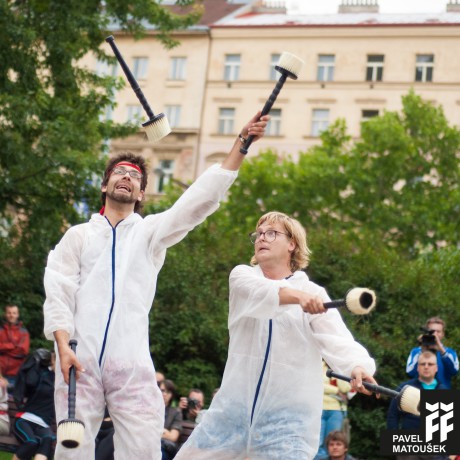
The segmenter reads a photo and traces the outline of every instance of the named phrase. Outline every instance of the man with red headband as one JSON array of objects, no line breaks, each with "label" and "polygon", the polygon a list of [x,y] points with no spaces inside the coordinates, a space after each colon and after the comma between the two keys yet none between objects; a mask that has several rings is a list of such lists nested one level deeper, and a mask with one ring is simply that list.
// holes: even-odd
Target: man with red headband
[{"label": "man with red headband", "polygon": [[[246,124],[222,165],[214,165],[194,182],[168,211],[143,218],[136,213],[144,197],[147,181],[147,167],[142,157],[124,153],[108,162],[101,187],[103,206],[101,212],[92,216],[89,222],[70,228],[49,256],[45,274],[46,300],[44,306],[45,326],[44,331],[47,338],[55,341],[57,358],[56,387],[56,418],[60,420],[67,418],[67,386],[70,366],[76,366],[78,380],[77,391],[76,418],[85,422],[85,435],[81,447],[73,450],[57,445],[56,459],[94,459],[94,442],[103,418],[106,404],[115,428],[115,459],[161,459],[160,445],[164,422],[164,402],[155,378],[155,371],[149,352],[149,324],[148,315],[154,298],[158,273],[164,262],[167,248],[181,241],[186,234],[217,209],[226,192],[236,178],[238,169],[244,157],[239,150],[245,136],[254,135],[256,140],[263,136],[269,116],[258,119],[260,112]],[[77,358],[68,345],[70,338],[78,340]]]}]

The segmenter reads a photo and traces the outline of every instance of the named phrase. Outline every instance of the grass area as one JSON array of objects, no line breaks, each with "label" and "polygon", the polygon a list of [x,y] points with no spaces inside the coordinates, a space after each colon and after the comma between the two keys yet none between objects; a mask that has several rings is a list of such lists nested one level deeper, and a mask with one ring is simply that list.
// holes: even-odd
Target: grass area
[{"label": "grass area", "polygon": [[13,454],[11,453],[4,452],[0,452],[0,460],[11,460],[13,456]]}]

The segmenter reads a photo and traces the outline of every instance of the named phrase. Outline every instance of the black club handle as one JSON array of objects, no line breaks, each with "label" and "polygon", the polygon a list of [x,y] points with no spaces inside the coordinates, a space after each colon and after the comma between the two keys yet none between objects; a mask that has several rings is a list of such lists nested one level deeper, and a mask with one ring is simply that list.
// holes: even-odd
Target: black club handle
[{"label": "black club handle", "polygon": [[324,307],[328,309],[331,308],[340,308],[346,306],[346,300],[344,299],[338,299],[340,300],[335,300],[323,303]]},{"label": "black club handle", "polygon": [[115,43],[115,38],[111,35],[105,39],[106,41],[111,47],[126,76],[132,88],[143,107],[149,118],[149,119],[153,119],[155,116],[140,87],[137,81],[126,63],[119,50]]},{"label": "black club handle", "polygon": [[[261,116],[267,115],[270,111],[273,105],[287,78],[288,74],[283,72],[271,94],[265,104],[261,112]],[[247,154],[250,146],[255,139],[255,135],[250,135],[244,144],[240,149],[240,153]]]},{"label": "black club handle", "polygon": [[[75,366],[71,366],[69,372],[69,381],[68,404],[68,418],[71,419],[75,418],[76,408],[76,371]],[[72,351],[76,354],[76,349],[78,341],[73,339],[69,341],[69,345]]]},{"label": "black club handle", "polygon": [[[398,396],[399,394],[398,392],[372,383],[363,381],[362,383],[365,388],[374,393],[384,394],[393,398]],[[329,369],[326,371],[326,375],[330,378],[334,378],[350,382],[353,378],[338,374]]]}]

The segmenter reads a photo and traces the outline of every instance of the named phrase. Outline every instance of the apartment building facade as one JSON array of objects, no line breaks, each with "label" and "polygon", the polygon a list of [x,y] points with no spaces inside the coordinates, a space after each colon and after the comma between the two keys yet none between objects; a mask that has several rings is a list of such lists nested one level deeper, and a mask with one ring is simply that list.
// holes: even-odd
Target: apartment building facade
[{"label": "apartment building facade", "polygon": [[[271,111],[272,119],[264,139],[251,147],[249,155],[256,155],[262,149],[272,148],[282,155],[295,155],[318,143],[321,131],[338,118],[345,118],[351,136],[359,138],[361,122],[389,110],[400,110],[402,96],[412,88],[424,98],[442,106],[451,123],[460,124],[460,8],[458,0],[451,0],[442,14],[379,14],[376,0],[342,1],[338,14],[322,15],[289,14],[282,1],[220,1],[220,11],[215,10],[216,0],[204,2],[209,14],[201,24],[177,35],[182,45],[172,50],[166,50],[155,40],[154,31],[138,43],[128,36],[114,34],[128,64],[136,70],[141,85],[155,112],[165,112],[174,131],[156,145],[149,143],[142,132],[132,138],[112,141],[111,152],[130,149],[148,157],[152,175],[147,193],[154,196],[161,192],[165,182],[172,177],[184,182],[191,181],[209,165],[222,159],[228,151],[240,129],[250,116],[263,107],[280,75],[274,68],[283,52],[287,51],[301,58],[305,63],[297,80],[287,80]],[[117,106],[112,115],[117,122],[142,112],[133,92],[128,87],[117,94]]]}]

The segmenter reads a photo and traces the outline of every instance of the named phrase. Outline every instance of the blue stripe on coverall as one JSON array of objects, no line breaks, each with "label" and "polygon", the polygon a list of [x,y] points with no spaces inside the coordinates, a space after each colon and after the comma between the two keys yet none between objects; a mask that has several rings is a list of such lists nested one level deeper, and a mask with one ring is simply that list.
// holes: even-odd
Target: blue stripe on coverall
[{"label": "blue stripe on coverall", "polygon": [[270,319],[269,322],[269,328],[268,339],[265,354],[263,366],[261,372],[257,386],[251,413],[251,426],[252,424],[253,418],[256,405],[265,370],[268,359],[270,349],[272,334],[272,319]]},{"label": "blue stripe on coverall", "polygon": [[113,228],[106,216],[107,221],[112,229],[112,236],[113,240],[112,245],[112,298],[110,310],[108,320],[106,326],[101,352],[99,359],[99,366],[101,366],[102,361],[106,345],[107,338],[115,301],[115,260],[116,250],[115,252],[116,246],[116,229],[122,220],[115,225]]}]

